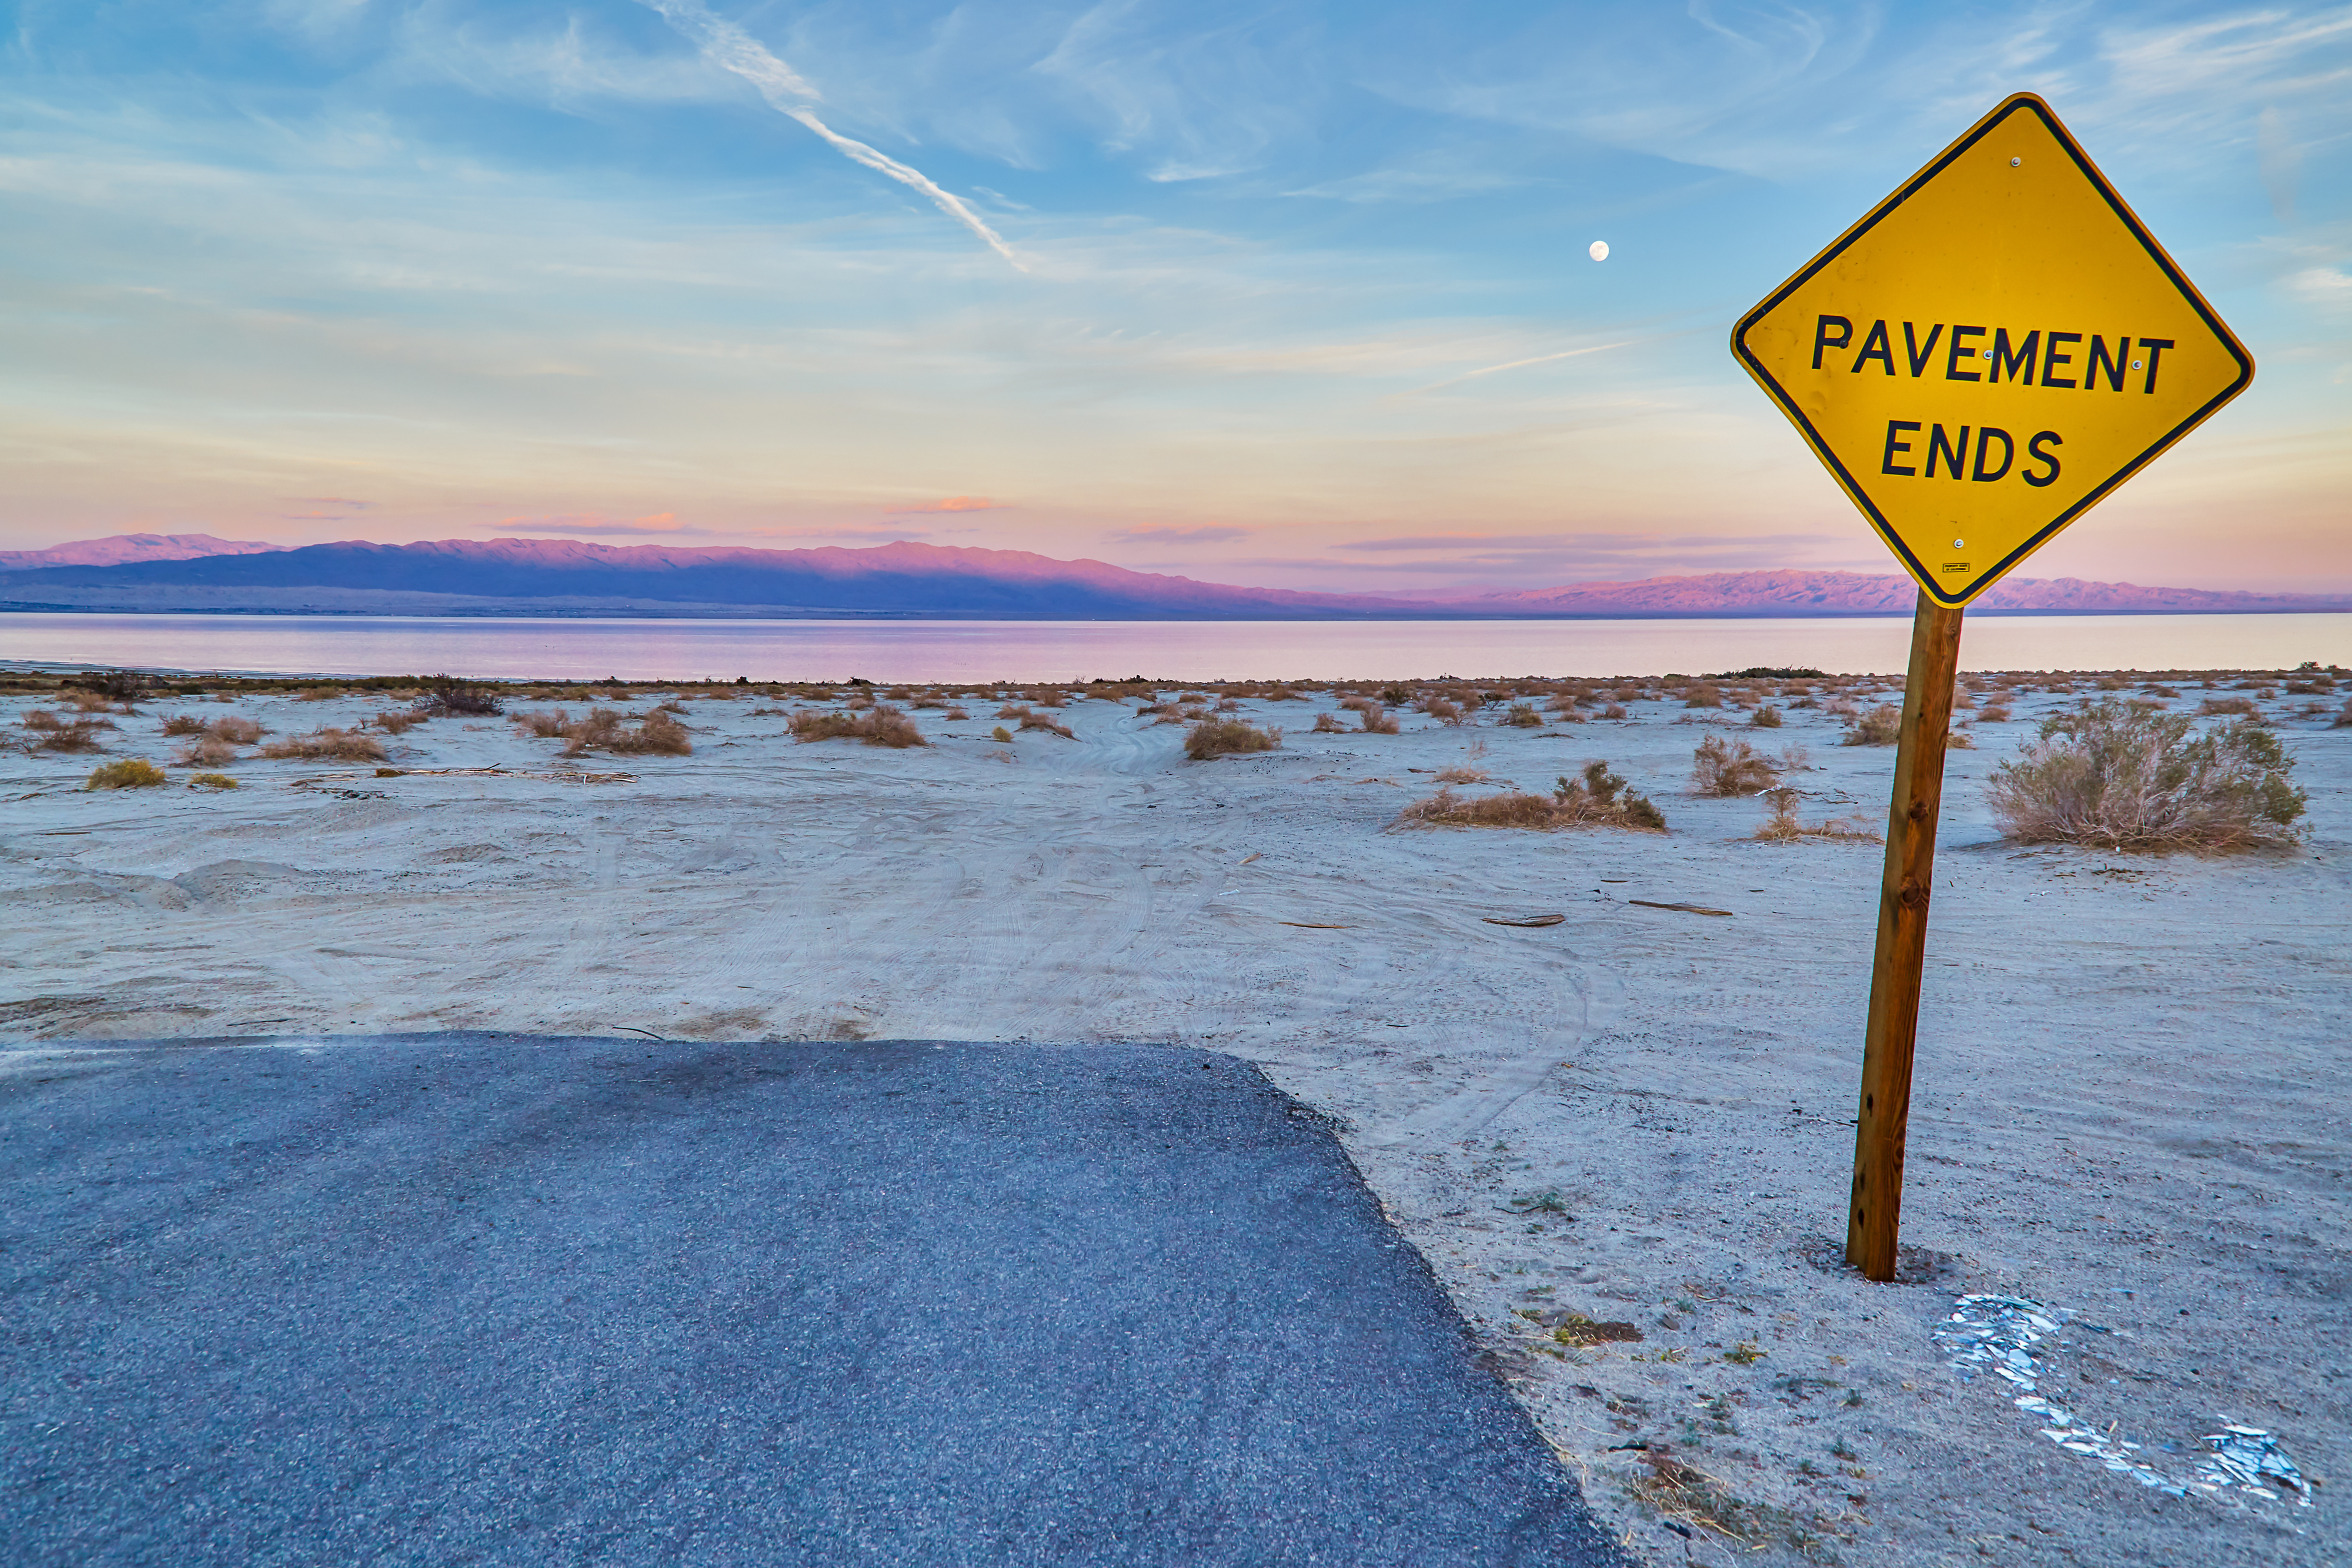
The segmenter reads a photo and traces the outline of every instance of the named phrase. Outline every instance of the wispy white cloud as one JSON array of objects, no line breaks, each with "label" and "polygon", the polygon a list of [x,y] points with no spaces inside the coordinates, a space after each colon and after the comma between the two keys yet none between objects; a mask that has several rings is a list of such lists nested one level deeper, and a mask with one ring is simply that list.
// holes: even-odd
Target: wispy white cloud
[{"label": "wispy white cloud", "polygon": [[1227,525],[1205,524],[1136,527],[1110,532],[1103,536],[1107,542],[1122,544],[1200,545],[1237,541],[1250,537],[1258,530],[1249,528]]},{"label": "wispy white cloud", "polygon": [[1633,339],[1523,358],[1471,371],[1447,379],[1412,389],[1407,395],[1414,395],[1442,390],[1471,381],[1510,371],[1585,356],[1630,346],[1633,340]]},{"label": "wispy white cloud", "polygon": [[819,92],[772,52],[732,22],[711,12],[697,0],[641,0],[699,46],[707,60],[748,80],[774,109],[801,123],[846,157],[922,193],[943,212],[961,224],[1018,270],[1029,271],[1028,265],[970,204],[916,169],[861,141],[835,131],[814,111]]}]

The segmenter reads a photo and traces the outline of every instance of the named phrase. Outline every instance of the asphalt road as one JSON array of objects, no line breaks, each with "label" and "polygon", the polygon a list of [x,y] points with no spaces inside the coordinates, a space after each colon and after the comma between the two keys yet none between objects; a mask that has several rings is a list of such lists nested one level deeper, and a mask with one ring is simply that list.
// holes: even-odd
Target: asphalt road
[{"label": "asphalt road", "polygon": [[877,1043],[748,1045],[452,1035],[307,1042],[142,1044],[18,1064],[0,1076],[0,1551],[6,1564],[554,1563],[772,1564],[1596,1564],[1620,1562],[1525,1416],[1475,1359],[1458,1317],[1323,1128],[1244,1061],[1189,1050]]}]

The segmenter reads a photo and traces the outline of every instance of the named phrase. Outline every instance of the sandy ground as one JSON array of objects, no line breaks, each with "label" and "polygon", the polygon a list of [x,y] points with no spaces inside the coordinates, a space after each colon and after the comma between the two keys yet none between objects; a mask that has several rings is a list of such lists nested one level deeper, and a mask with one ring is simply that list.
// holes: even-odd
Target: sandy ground
[{"label": "sandy ground", "polygon": [[[1366,1178],[1480,1333],[1602,1515],[1654,1563],[2306,1564],[2352,1559],[2347,1098],[2352,732],[2271,702],[2311,800],[2312,841],[2293,854],[2211,860],[2022,850],[1996,835],[1980,782],[2063,695],[2037,692],[1951,757],[1912,1122],[1904,1231],[1920,1282],[1874,1287],[1838,1268],[1880,850],[1865,841],[1757,842],[1759,803],[1690,793],[1692,747],[1714,732],[1809,749],[1804,816],[1884,816],[1892,748],[1840,747],[1835,719],[1799,708],[1777,732],[1744,728],[1745,714],[1639,700],[1629,719],[1517,729],[1406,716],[1401,736],[1307,733],[1329,698],[1241,706],[1287,731],[1279,751],[1188,763],[1180,730],[1108,700],[1075,701],[1056,716],[1076,733],[992,743],[992,702],[961,723],[924,712],[925,749],[793,743],[774,702],[691,700],[694,755],[588,760],[598,783],[501,719],[439,719],[384,743],[404,775],[257,758],[232,766],[242,789],[82,792],[94,757],[0,756],[0,1028],[23,1070],[68,1040],[477,1029],[712,1038],[1164,1040],[1232,1051],[1334,1117]],[[1928,1337],[1961,1291],[2014,1291],[2078,1315],[2045,1352],[2043,1391],[2181,1478],[2222,1418],[2273,1430],[2318,1486],[2315,1503],[2164,1496],[2049,1441],[1997,1386],[1960,1381]],[[1394,830],[1398,810],[1434,788],[1425,771],[1466,762],[1533,789],[1604,757],[1666,810],[1672,833]],[[281,734],[361,720],[380,700],[148,701],[106,738],[110,755],[168,759],[162,715],[247,713]],[[1562,1347],[1541,1319],[1562,1311],[1634,1326],[1640,1340]],[[1731,910],[1728,919],[1634,904],[1635,898]],[[1486,919],[1561,913],[1548,929]]]}]

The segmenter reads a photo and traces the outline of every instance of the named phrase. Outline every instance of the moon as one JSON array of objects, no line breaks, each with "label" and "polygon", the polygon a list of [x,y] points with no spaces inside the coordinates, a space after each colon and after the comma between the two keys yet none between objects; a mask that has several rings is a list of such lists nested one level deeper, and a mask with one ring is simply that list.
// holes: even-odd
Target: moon
[{"label": "moon", "polygon": [[1597,240],[1589,245],[1588,253],[1593,261],[1598,262],[1606,260],[1610,253],[1610,246],[1604,241]]}]

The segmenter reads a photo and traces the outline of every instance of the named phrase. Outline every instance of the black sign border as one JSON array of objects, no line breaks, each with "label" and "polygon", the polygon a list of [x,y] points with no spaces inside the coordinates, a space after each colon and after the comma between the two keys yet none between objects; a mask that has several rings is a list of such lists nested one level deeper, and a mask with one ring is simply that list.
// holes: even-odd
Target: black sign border
[{"label": "black sign border", "polygon": [[[2011,96],[1739,319],[1730,335],[1733,354],[1790,420],[1932,601],[1948,608],[1962,608],[1989,589],[2061,529],[2102,499],[2245,389],[2254,375],[2254,363],[2248,351],[2097,168],[2042,98],[2022,91]],[[2153,261],[2179,291],[2237,361],[2241,371],[2231,383],[2021,544],[1957,597],[1942,591],[1789,393],[1747,347],[1747,334],[1761,319],[2006,120],[2021,110],[2036,115]]]}]

